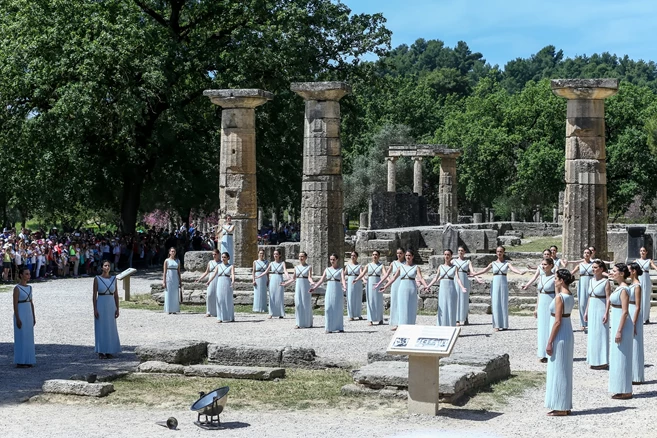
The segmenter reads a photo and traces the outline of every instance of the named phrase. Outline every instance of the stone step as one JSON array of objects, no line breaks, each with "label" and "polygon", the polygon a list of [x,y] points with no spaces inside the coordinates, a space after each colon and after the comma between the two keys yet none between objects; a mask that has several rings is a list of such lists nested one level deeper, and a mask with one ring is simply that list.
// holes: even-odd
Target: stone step
[{"label": "stone step", "polygon": [[42,390],[45,393],[50,393],[70,395],[97,397],[104,397],[115,391],[112,383],[102,382],[104,383],[92,383],[76,380],[52,379],[54,380],[47,380],[43,383]]},{"label": "stone step", "polygon": [[193,365],[184,368],[184,376],[224,378],[246,379],[253,380],[272,380],[285,377],[285,369],[281,368],[250,366],[236,366],[216,365],[211,364],[207,365]]}]

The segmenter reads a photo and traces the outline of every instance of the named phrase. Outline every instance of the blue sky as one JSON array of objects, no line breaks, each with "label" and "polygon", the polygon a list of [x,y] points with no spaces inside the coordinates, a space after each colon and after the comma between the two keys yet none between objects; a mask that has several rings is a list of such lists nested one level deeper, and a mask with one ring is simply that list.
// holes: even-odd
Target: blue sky
[{"label": "blue sky", "polygon": [[387,20],[386,26],[393,32],[392,45],[411,44],[418,38],[440,39],[452,48],[459,40],[465,41],[473,52],[481,52],[491,65],[498,64],[502,67],[507,62],[518,57],[528,57],[547,45],[551,44],[562,50],[568,58],[577,55],[607,52],[621,56],[626,54],[636,60],[640,59],[657,61],[657,0],[436,0],[341,0],[356,13],[369,13],[382,12]]}]

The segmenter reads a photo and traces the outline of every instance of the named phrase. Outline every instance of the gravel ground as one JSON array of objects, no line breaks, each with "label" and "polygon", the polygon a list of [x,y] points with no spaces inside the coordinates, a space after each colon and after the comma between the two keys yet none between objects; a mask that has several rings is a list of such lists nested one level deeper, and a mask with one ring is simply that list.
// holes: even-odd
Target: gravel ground
[{"label": "gravel ground", "polygon": [[[182,436],[196,436],[205,432],[190,424],[194,416],[190,411],[126,409],[105,406],[45,404],[24,404],[18,403],[39,392],[44,380],[94,372],[101,374],[112,370],[133,369],[137,362],[132,352],[137,345],[168,339],[201,339],[209,342],[283,346],[312,346],[323,359],[358,364],[365,363],[367,351],[384,350],[392,336],[388,326],[369,327],[365,321],[345,322],[346,333],[325,335],[323,328],[323,317],[315,316],[313,329],[293,330],[294,318],[269,320],[259,315],[237,315],[237,323],[221,324],[197,314],[166,315],[158,312],[127,309],[121,312],[118,324],[124,353],[112,361],[99,361],[93,351],[93,320],[91,306],[91,278],[81,278],[33,284],[37,323],[35,331],[38,365],[32,369],[13,368],[13,337],[11,293],[0,294],[0,436],[70,436],[76,433],[86,437],[159,436],[167,431],[153,423],[173,415],[179,418]],[[548,418],[543,404],[544,388],[531,389],[494,412],[445,407],[436,418],[393,414],[384,410],[268,412],[229,409],[222,417],[231,430],[227,437],[267,436],[342,437],[346,434],[365,436],[451,436],[467,431],[469,436],[504,437],[544,436],[550,433],[581,437],[595,435],[599,437],[617,435],[619,428],[628,436],[646,435],[645,425],[650,424],[657,406],[657,372],[654,366],[657,355],[652,343],[657,331],[656,324],[645,327],[646,349],[646,384],[635,388],[635,398],[628,401],[611,400],[607,392],[607,371],[590,371],[585,363],[586,337],[580,330],[575,332],[574,416],[564,418]],[[510,316],[510,330],[493,334],[489,315],[472,315],[471,325],[464,328],[455,350],[475,352],[484,350],[510,354],[512,370],[544,371],[545,366],[536,359],[535,319],[525,316]],[[132,279],[132,294],[149,293],[149,285],[160,278],[160,274],[146,274]],[[420,316],[418,324],[435,324],[435,317]],[[574,327],[578,330],[578,318],[574,318]]]}]

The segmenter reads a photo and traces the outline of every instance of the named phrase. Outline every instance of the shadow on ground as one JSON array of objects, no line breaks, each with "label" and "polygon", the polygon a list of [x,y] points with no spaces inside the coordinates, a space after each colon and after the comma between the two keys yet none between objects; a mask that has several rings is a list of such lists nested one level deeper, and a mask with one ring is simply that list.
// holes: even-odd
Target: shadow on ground
[{"label": "shadow on ground", "polygon": [[91,346],[85,346],[50,344],[36,344],[36,357],[37,363],[35,367],[24,369],[15,368],[13,361],[13,343],[0,343],[0,405],[21,402],[41,392],[41,388],[45,380],[54,379],[67,379],[76,374],[86,375],[92,373],[97,374],[99,378],[118,372],[134,371],[139,362],[135,355],[133,346],[123,346],[123,353],[118,355],[114,359],[100,360]]}]

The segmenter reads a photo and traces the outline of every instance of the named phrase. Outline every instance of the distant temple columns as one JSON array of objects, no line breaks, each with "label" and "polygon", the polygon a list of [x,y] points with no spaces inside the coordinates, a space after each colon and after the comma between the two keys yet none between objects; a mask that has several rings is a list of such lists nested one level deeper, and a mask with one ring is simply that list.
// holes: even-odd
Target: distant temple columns
[{"label": "distant temple columns", "polygon": [[315,275],[321,275],[328,263],[330,253],[337,253],[341,260],[344,256],[343,190],[341,144],[340,139],[340,126],[341,120],[339,100],[351,92],[351,87],[344,82],[307,82],[291,84],[291,90],[305,99],[305,109],[301,217],[301,250],[307,252]]},{"label": "distant temple columns", "polygon": [[437,156],[441,157],[439,192],[439,215],[441,224],[458,222],[457,185],[456,160],[462,153],[458,150],[441,145],[390,145],[388,153],[388,192],[394,192],[396,188],[396,176],[395,165],[397,158],[403,156],[409,157],[414,161],[413,184],[413,192],[423,196],[423,181],[422,170],[424,158]]},{"label": "distant temple columns", "polygon": [[250,267],[257,254],[257,228],[258,222],[256,170],[255,117],[255,108],[274,98],[272,93],[257,89],[225,89],[223,90],[206,90],[203,94],[209,97],[212,103],[222,107],[219,192],[220,202],[220,215],[231,214],[235,225],[234,238],[235,246],[233,263],[238,267]]},{"label": "distant temple columns", "polygon": [[399,157],[386,157],[387,165],[387,192],[396,192],[396,162]]},{"label": "distant temple columns", "polygon": [[607,257],[607,207],[604,99],[618,93],[618,79],[558,79],[551,82],[552,90],[556,95],[567,99],[566,146],[565,178],[566,184],[563,209],[563,254],[565,258],[571,260],[579,258],[584,248],[595,245],[601,257]]}]

